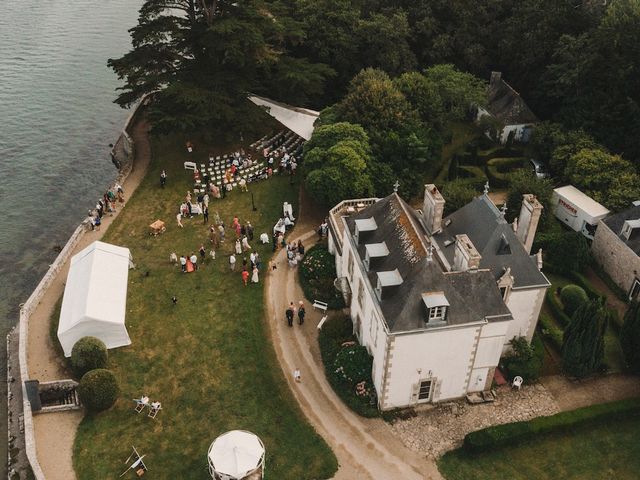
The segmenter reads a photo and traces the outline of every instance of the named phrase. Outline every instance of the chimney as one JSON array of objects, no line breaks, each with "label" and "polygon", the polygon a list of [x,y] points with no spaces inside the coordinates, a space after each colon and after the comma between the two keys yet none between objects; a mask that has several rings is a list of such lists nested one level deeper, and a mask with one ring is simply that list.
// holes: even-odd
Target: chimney
[{"label": "chimney", "polygon": [[426,226],[430,234],[440,233],[442,227],[442,222],[445,200],[434,184],[426,184],[425,188],[423,208],[423,213]]},{"label": "chimney", "polygon": [[453,271],[465,271],[479,268],[481,256],[469,238],[465,233],[460,235],[456,235],[456,239],[454,257],[454,262]]},{"label": "chimney", "polygon": [[492,71],[490,77],[490,88],[494,86],[501,81],[502,72],[498,72]]},{"label": "chimney", "polygon": [[516,235],[524,247],[525,251],[529,254],[533,243],[540,217],[542,213],[543,207],[537,200],[535,196],[531,194],[524,194],[519,219]]}]

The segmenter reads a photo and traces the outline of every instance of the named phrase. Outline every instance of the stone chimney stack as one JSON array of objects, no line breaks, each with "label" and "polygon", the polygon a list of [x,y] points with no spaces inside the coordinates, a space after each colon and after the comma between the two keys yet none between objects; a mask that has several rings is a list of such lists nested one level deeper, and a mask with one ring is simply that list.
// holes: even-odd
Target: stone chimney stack
[{"label": "stone chimney stack", "polygon": [[542,213],[543,207],[537,200],[535,196],[531,194],[524,194],[517,228],[516,235],[524,247],[525,251],[529,254],[533,243],[539,221]]},{"label": "stone chimney stack", "polygon": [[469,238],[466,234],[456,235],[453,271],[464,271],[478,269],[480,264],[481,256]]},{"label": "stone chimney stack", "polygon": [[427,184],[425,187],[423,210],[424,220],[429,233],[434,234],[440,232],[442,228],[442,223],[445,201],[443,197],[434,184]]}]

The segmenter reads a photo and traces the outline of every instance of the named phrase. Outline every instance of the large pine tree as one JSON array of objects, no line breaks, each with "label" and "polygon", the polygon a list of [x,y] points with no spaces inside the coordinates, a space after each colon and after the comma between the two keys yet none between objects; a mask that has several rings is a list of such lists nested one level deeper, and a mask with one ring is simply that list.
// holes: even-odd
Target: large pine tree
[{"label": "large pine tree", "polygon": [[625,316],[624,323],[620,335],[621,344],[625,358],[628,367],[633,373],[640,374],[640,303],[635,300],[629,308]]},{"label": "large pine tree", "polygon": [[598,372],[602,366],[604,355],[604,336],[608,322],[609,313],[602,299],[594,299],[582,304],[575,312],[570,323],[564,332],[562,350],[563,368],[566,374],[576,377],[584,377]]}]

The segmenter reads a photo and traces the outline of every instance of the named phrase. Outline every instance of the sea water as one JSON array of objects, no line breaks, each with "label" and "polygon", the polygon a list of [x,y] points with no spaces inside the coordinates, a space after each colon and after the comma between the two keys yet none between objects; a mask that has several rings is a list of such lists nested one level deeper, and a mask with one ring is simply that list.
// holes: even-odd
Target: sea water
[{"label": "sea water", "polygon": [[[121,82],[106,65],[107,59],[121,56],[130,49],[129,28],[135,26],[141,0],[0,0],[0,312],[2,337],[17,320],[19,304],[25,301],[57,254],[56,249],[62,246],[117,173],[109,158],[109,143],[114,143],[129,112],[112,103]],[[4,381],[0,383],[0,432],[6,430]],[[0,433],[0,455],[6,459],[6,435]],[[5,376],[4,346],[0,360],[1,378]],[[4,461],[0,460],[0,470],[4,470]]]}]

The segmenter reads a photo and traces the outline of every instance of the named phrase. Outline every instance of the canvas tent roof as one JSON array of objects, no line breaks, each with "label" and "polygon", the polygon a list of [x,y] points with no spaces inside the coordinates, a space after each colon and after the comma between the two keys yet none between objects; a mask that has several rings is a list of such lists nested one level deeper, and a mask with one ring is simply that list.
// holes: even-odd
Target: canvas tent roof
[{"label": "canvas tent roof", "polygon": [[234,430],[225,433],[216,438],[209,448],[208,457],[210,467],[217,473],[226,475],[235,479],[242,479],[262,465],[265,451],[262,441],[254,434],[246,431],[238,430]]},{"label": "canvas tent roof", "polygon": [[129,249],[97,241],[72,257],[64,293],[58,329],[58,337],[64,351],[65,356],[69,357],[74,344],[83,336],[94,336],[103,341],[108,349],[131,344],[125,324],[128,271],[131,263],[131,257]]},{"label": "canvas tent roof", "polygon": [[287,128],[306,140],[310,139],[314,129],[314,123],[319,116],[319,112],[274,101],[270,99],[254,95],[250,95],[248,100],[259,106],[265,107],[266,112]]}]

